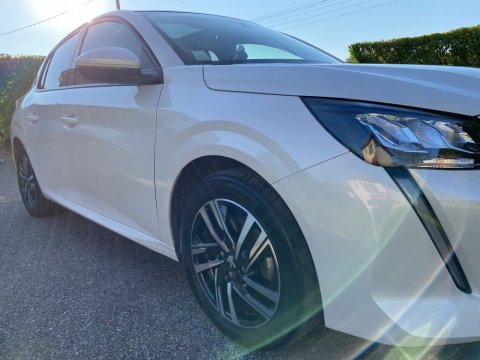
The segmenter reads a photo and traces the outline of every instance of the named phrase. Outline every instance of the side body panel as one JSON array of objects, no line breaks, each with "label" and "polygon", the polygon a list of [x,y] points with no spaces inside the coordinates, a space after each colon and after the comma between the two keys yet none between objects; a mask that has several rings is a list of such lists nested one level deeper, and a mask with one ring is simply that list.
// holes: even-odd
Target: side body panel
[{"label": "side body panel", "polygon": [[151,85],[147,86],[115,86],[74,88],[66,90],[57,105],[63,109],[62,117],[71,117],[78,121],[74,126],[62,123],[61,144],[62,151],[58,155],[63,161],[60,168],[70,176],[57,194],[77,204],[150,236],[157,237],[158,233],[154,181],[154,154],[156,123],[156,108],[162,85]]},{"label": "side body panel", "polygon": [[[142,87],[113,87],[110,100],[105,100],[103,88],[78,88],[58,91],[36,92],[34,88],[23,98],[12,119],[11,138],[20,140],[29,155],[41,188],[45,196],[71,210],[151,249],[175,259],[176,255],[174,249],[159,241],[154,182],[154,151],[156,120],[156,107],[161,89],[159,85]],[[37,102],[55,102],[59,105],[53,114],[44,114],[46,118],[39,118],[36,124],[31,124],[26,117]],[[67,126],[61,120],[61,115],[66,111],[77,117],[78,123],[74,126]],[[56,187],[54,192],[52,184]]]},{"label": "side body panel", "polygon": [[196,159],[211,155],[228,157],[250,167],[266,180],[271,183],[316,164],[347,152],[347,150],[329,135],[313,117],[298,97],[211,91],[204,85],[201,66],[170,68],[165,71],[165,88],[161,96],[157,113],[158,128],[157,133],[155,171],[158,210],[160,225],[160,240],[173,247],[169,213],[172,193],[177,178],[183,168]]},{"label": "side body panel", "polygon": [[60,107],[55,109],[50,105],[57,102],[62,93],[55,91],[40,93],[33,88],[22,100],[19,108],[16,109],[12,126],[12,138],[16,137],[20,139],[24,145],[28,153],[38,181],[41,185],[42,189],[47,192],[51,191],[58,192],[63,185],[68,182],[68,174],[62,168],[62,149],[60,145],[62,129],[60,118],[57,114],[61,111]]},{"label": "side body panel", "polygon": [[[248,166],[272,183],[299,171],[347,152],[345,148],[332,138],[316,121],[298,97],[249,94],[212,91],[205,86],[201,66],[183,67],[164,69],[165,82],[158,105],[156,131],[150,110],[159,91],[148,87],[112,87],[112,93],[105,99],[105,88],[72,88],[61,98],[60,107],[78,118],[78,124],[72,127],[62,125],[60,119],[56,125],[63,142],[62,157],[72,159],[70,164],[56,164],[70,180],[61,182],[64,189],[62,194],[52,192],[43,178],[38,178],[46,196],[79,213],[119,233],[171,257],[176,258],[170,223],[171,196],[176,181],[182,169],[196,159],[211,155],[228,157]],[[19,108],[14,123],[20,124],[13,134],[29,144],[22,133],[26,128],[19,120],[23,112]],[[155,167],[155,193],[149,191]],[[42,166],[53,167],[49,155]],[[140,164],[153,164],[140,172]],[[150,210],[149,205],[156,201],[157,209]],[[154,136],[156,143],[153,151]]]}]

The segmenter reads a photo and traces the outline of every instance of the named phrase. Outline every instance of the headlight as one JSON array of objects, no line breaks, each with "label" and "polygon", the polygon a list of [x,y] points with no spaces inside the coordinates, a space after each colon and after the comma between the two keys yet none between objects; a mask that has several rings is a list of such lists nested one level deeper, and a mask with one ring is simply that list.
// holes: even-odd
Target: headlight
[{"label": "headlight", "polygon": [[304,98],[303,100],[316,119],[339,141],[350,150],[368,163],[385,167],[449,168],[473,168],[480,165],[480,120],[474,119],[461,119],[408,109],[357,102],[311,98]]}]

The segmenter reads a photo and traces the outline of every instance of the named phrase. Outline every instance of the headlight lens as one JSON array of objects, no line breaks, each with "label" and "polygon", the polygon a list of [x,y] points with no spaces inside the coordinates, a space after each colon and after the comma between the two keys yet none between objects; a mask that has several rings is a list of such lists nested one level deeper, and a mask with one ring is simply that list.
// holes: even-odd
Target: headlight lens
[{"label": "headlight lens", "polygon": [[480,165],[480,120],[474,119],[460,119],[424,112],[394,107],[357,102],[311,98],[304,98],[303,100],[314,116],[324,127],[328,131],[345,146],[368,163],[385,167],[449,168],[474,168]]}]

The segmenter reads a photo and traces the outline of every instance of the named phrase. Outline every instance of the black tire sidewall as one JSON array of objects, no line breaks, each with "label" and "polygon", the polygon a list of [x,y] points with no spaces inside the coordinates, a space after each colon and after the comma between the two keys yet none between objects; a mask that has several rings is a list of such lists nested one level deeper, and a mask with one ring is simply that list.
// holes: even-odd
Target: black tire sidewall
[{"label": "black tire sidewall", "polygon": [[[198,301],[213,323],[230,337],[249,347],[264,348],[276,343],[283,342],[297,325],[301,313],[298,308],[303,296],[302,282],[299,276],[299,262],[295,256],[295,250],[289,237],[289,230],[271,208],[268,200],[257,188],[234,177],[226,175],[212,175],[195,187],[187,201],[181,220],[180,233],[180,243],[182,259],[189,282]],[[281,281],[281,296],[275,315],[268,323],[257,329],[247,329],[236,326],[221,316],[206,297],[194,271],[190,249],[191,233],[192,224],[199,209],[209,201],[214,199],[227,199],[238,203],[250,212],[260,223],[266,232],[276,252]]]},{"label": "black tire sidewall", "polygon": [[[17,171],[17,177],[19,188],[21,195],[22,201],[26,209],[29,214],[35,217],[41,216],[44,209],[42,207],[47,205],[41,202],[44,200],[43,194],[38,183],[32,164],[25,150],[23,148],[19,153],[16,159],[17,163],[16,169]],[[19,165],[25,156],[26,157],[32,170],[34,176],[35,186],[35,203],[33,207],[30,207],[26,201],[24,192],[21,186],[21,181],[19,173]]]}]

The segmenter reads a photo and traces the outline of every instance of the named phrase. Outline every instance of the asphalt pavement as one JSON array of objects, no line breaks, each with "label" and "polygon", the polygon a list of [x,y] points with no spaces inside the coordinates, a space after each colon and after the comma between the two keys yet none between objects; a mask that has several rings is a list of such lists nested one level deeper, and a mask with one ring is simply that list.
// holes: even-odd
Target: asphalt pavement
[{"label": "asphalt pavement", "polygon": [[14,167],[8,149],[0,148],[0,359],[227,359],[243,359],[247,360],[266,359],[345,359],[358,357],[368,359],[467,359],[480,357],[480,343],[426,349],[418,348],[400,348],[371,344],[358,338],[321,328],[287,349],[267,353],[263,352],[251,353],[231,341],[216,329],[202,312],[188,286],[181,264],[160,255],[67,210],[48,218],[38,219],[29,216],[23,207],[17,187]]}]

